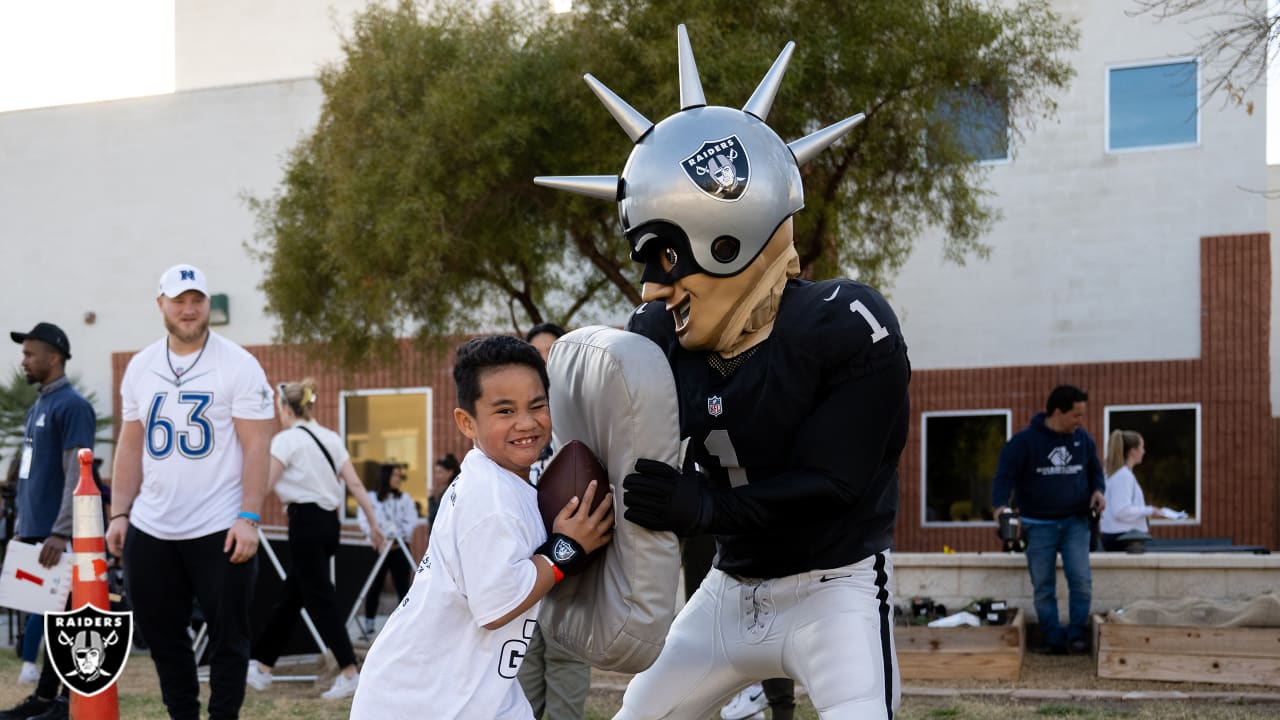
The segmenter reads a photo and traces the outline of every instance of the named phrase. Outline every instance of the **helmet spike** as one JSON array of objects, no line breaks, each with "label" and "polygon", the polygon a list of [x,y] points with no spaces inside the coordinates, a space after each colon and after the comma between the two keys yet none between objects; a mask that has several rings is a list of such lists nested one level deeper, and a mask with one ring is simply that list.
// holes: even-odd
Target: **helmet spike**
[{"label": "helmet spike", "polygon": [[591,73],[584,75],[584,79],[591,89],[614,118],[622,127],[633,142],[637,142],[654,124],[597,79]]},{"label": "helmet spike", "polygon": [[540,176],[534,178],[535,184],[594,198],[613,201],[619,201],[619,177],[615,175],[601,176]]},{"label": "helmet spike", "polygon": [[836,141],[840,139],[865,118],[865,114],[859,113],[795,141],[788,143],[788,148],[792,151],[798,166],[803,166]]},{"label": "helmet spike", "polygon": [[698,73],[696,64],[685,25],[678,25],[678,49],[681,110],[686,110],[692,107],[701,107],[707,104]]},{"label": "helmet spike", "polygon": [[795,47],[795,42],[788,42],[747,102],[743,107],[743,111],[761,120],[765,121],[773,103]]}]

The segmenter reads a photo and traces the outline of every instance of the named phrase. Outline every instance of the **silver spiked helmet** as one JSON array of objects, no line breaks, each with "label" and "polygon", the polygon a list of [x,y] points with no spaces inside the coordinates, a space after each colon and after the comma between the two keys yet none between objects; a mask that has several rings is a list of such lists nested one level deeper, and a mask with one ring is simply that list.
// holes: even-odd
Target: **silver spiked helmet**
[{"label": "silver spiked helmet", "polygon": [[591,197],[617,201],[624,233],[631,244],[633,260],[643,261],[644,245],[662,234],[649,231],[655,226],[673,227],[685,236],[699,269],[713,276],[735,276],[755,259],[783,221],[803,207],[803,191],[799,169],[863,120],[859,113],[791,143],[784,142],[765,122],[796,44],[788,42],[742,110],[707,105],[684,24],[677,28],[681,109],[655,125],[589,73],[585,81],[635,144],[621,176],[564,176],[536,177],[534,183]]}]

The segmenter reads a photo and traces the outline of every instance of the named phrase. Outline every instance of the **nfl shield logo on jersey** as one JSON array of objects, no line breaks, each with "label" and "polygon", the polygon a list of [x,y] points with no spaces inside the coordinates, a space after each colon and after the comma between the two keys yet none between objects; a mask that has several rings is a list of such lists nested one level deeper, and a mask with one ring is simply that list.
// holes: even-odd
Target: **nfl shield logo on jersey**
[{"label": "nfl shield logo on jersey", "polygon": [[684,158],[681,165],[689,179],[705,193],[716,199],[727,201],[736,201],[743,195],[749,182],[749,160],[740,140],[735,134],[721,139],[706,141],[697,151]]},{"label": "nfl shield logo on jersey", "polygon": [[78,610],[67,612],[51,612],[45,614],[45,645],[57,675],[70,689],[84,696],[96,695],[110,688],[117,680],[127,661],[132,640],[132,612],[104,611],[87,604]]},{"label": "nfl shield logo on jersey", "polygon": [[710,415],[714,417],[719,417],[723,412],[722,396],[710,396],[707,401],[707,408]]}]

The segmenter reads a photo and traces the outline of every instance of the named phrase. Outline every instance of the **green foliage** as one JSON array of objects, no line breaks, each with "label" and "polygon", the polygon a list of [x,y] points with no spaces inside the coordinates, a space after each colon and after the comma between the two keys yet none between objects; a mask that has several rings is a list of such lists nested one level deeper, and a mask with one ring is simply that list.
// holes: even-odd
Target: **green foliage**
[{"label": "green foliage", "polygon": [[[27,382],[25,376],[20,370],[14,369],[7,383],[0,386],[0,459],[4,459],[4,465],[0,468],[0,472],[7,470],[8,459],[16,455],[23,442],[25,433],[25,420],[27,411],[36,401],[39,390],[38,386]],[[97,417],[95,432],[95,443],[114,443],[110,433],[113,417]],[[73,376],[71,383],[86,399],[92,405],[96,407],[96,394],[84,391]]]},{"label": "green foliage", "polygon": [[[27,411],[34,403],[38,394],[38,387],[27,383],[23,373],[17,369],[13,370],[7,383],[0,387],[0,458],[11,458],[23,444],[25,419]],[[7,463],[0,470],[7,470]]]},{"label": "green foliage", "polygon": [[877,285],[892,277],[925,227],[941,226],[947,237],[944,254],[955,262],[986,255],[979,238],[995,218],[982,187],[984,168],[972,162],[935,109],[943,97],[963,88],[1007,104],[1014,137],[1056,109],[1053,96],[1073,75],[1063,55],[1077,44],[1077,32],[1042,0],[1025,0],[1011,6],[974,0],[833,3],[822,0],[710,0],[700,3],[587,0],[565,15],[551,15],[545,0],[511,0],[480,11],[464,0],[439,0],[418,4],[406,1],[393,8],[374,6],[359,16],[344,46],[345,60],[320,74],[325,100],[318,127],[290,152],[283,185],[272,198],[249,200],[258,214],[257,256],[268,266],[263,287],[286,340],[330,341],[350,362],[404,334],[435,337],[508,322],[517,329],[547,319],[570,325],[585,304],[605,312],[638,303],[638,271],[619,232],[614,204],[535,187],[534,175],[620,174],[632,144],[580,78],[589,71],[655,122],[678,110],[675,25],[687,24],[709,103],[741,107],[787,41],[797,40],[796,52],[768,121],[789,142],[859,111],[868,115],[863,125],[804,169],[807,207],[797,218],[797,244],[807,276],[854,275]]}]

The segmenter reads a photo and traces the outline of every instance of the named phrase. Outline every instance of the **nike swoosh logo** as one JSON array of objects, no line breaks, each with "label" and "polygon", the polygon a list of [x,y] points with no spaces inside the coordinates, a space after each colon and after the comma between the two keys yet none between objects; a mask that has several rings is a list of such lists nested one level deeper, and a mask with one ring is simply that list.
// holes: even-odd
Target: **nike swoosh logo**
[{"label": "nike swoosh logo", "polygon": [[634,314],[638,315],[640,314],[644,314],[647,308],[647,304],[643,304],[635,310]]},{"label": "nike swoosh logo", "polygon": [[763,695],[763,691],[759,693],[748,696],[748,700],[753,703],[757,702]]},{"label": "nike swoosh logo", "polygon": [[850,573],[845,575],[831,576],[824,575],[820,578],[820,582],[824,582],[823,583],[839,579],[847,578],[851,577]]},{"label": "nike swoosh logo", "polygon": [[837,286],[829,297],[825,298],[823,302],[827,302],[832,300],[838,295],[840,288]]}]

